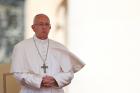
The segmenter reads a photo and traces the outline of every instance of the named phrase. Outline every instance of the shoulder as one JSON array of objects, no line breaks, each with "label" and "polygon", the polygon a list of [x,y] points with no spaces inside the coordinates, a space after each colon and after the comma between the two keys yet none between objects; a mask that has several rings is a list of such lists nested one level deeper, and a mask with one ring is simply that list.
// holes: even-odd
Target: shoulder
[{"label": "shoulder", "polygon": [[62,44],[58,42],[51,39],[49,39],[51,48],[55,48],[67,50],[67,48]]},{"label": "shoulder", "polygon": [[14,46],[16,48],[26,48],[27,46],[31,44],[32,40],[32,38],[28,38],[30,39],[26,39],[21,41]]}]

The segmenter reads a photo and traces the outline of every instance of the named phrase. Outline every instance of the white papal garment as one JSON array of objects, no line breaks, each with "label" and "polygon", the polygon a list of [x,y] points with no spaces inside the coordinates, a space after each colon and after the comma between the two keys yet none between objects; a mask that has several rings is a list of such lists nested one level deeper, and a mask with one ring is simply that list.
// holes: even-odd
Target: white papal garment
[{"label": "white papal garment", "polygon": [[[77,57],[67,50],[64,46],[57,42],[49,39],[49,47],[47,59],[46,63],[48,67],[45,74],[41,67],[43,64],[43,62],[40,57],[34,43],[33,38],[32,38],[21,41],[20,43],[16,44],[13,51],[12,58],[11,72],[14,73],[15,78],[20,82],[21,86],[21,88],[20,93],[64,93],[63,88],[65,86],[69,84],[73,78],[74,77],[74,73],[80,70],[84,65],[84,63],[80,61]],[[60,87],[44,88],[40,88],[42,77],[46,75],[49,75],[54,77],[57,82],[59,86]],[[35,41],[43,59],[45,59],[48,45],[48,39],[44,40],[41,40],[34,36]]]}]

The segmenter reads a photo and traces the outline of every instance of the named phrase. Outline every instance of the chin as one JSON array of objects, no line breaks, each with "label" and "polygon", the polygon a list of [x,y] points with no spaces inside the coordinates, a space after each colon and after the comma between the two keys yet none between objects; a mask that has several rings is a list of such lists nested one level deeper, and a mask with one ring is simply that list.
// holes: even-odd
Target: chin
[{"label": "chin", "polygon": [[41,37],[41,39],[47,39],[49,37]]},{"label": "chin", "polygon": [[45,36],[38,36],[39,39],[44,40],[42,39],[47,39],[49,37]]}]

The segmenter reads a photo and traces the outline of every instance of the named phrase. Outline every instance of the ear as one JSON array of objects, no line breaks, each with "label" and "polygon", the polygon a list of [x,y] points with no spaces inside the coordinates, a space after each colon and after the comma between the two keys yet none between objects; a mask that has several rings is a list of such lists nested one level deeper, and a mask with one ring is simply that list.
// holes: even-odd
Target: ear
[{"label": "ear", "polygon": [[34,32],[35,26],[33,25],[31,25],[32,30],[33,28],[34,33],[35,31]]},{"label": "ear", "polygon": [[31,28],[34,29],[34,25],[31,25]]},{"label": "ear", "polygon": [[51,29],[51,25],[50,24],[49,29]]}]

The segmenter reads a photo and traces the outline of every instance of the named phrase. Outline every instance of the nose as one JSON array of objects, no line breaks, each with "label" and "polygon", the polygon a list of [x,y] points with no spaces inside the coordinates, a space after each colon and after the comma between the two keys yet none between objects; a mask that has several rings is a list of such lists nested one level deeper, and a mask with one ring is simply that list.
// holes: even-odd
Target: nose
[{"label": "nose", "polygon": [[46,29],[48,27],[46,25],[42,25],[42,29]]}]

